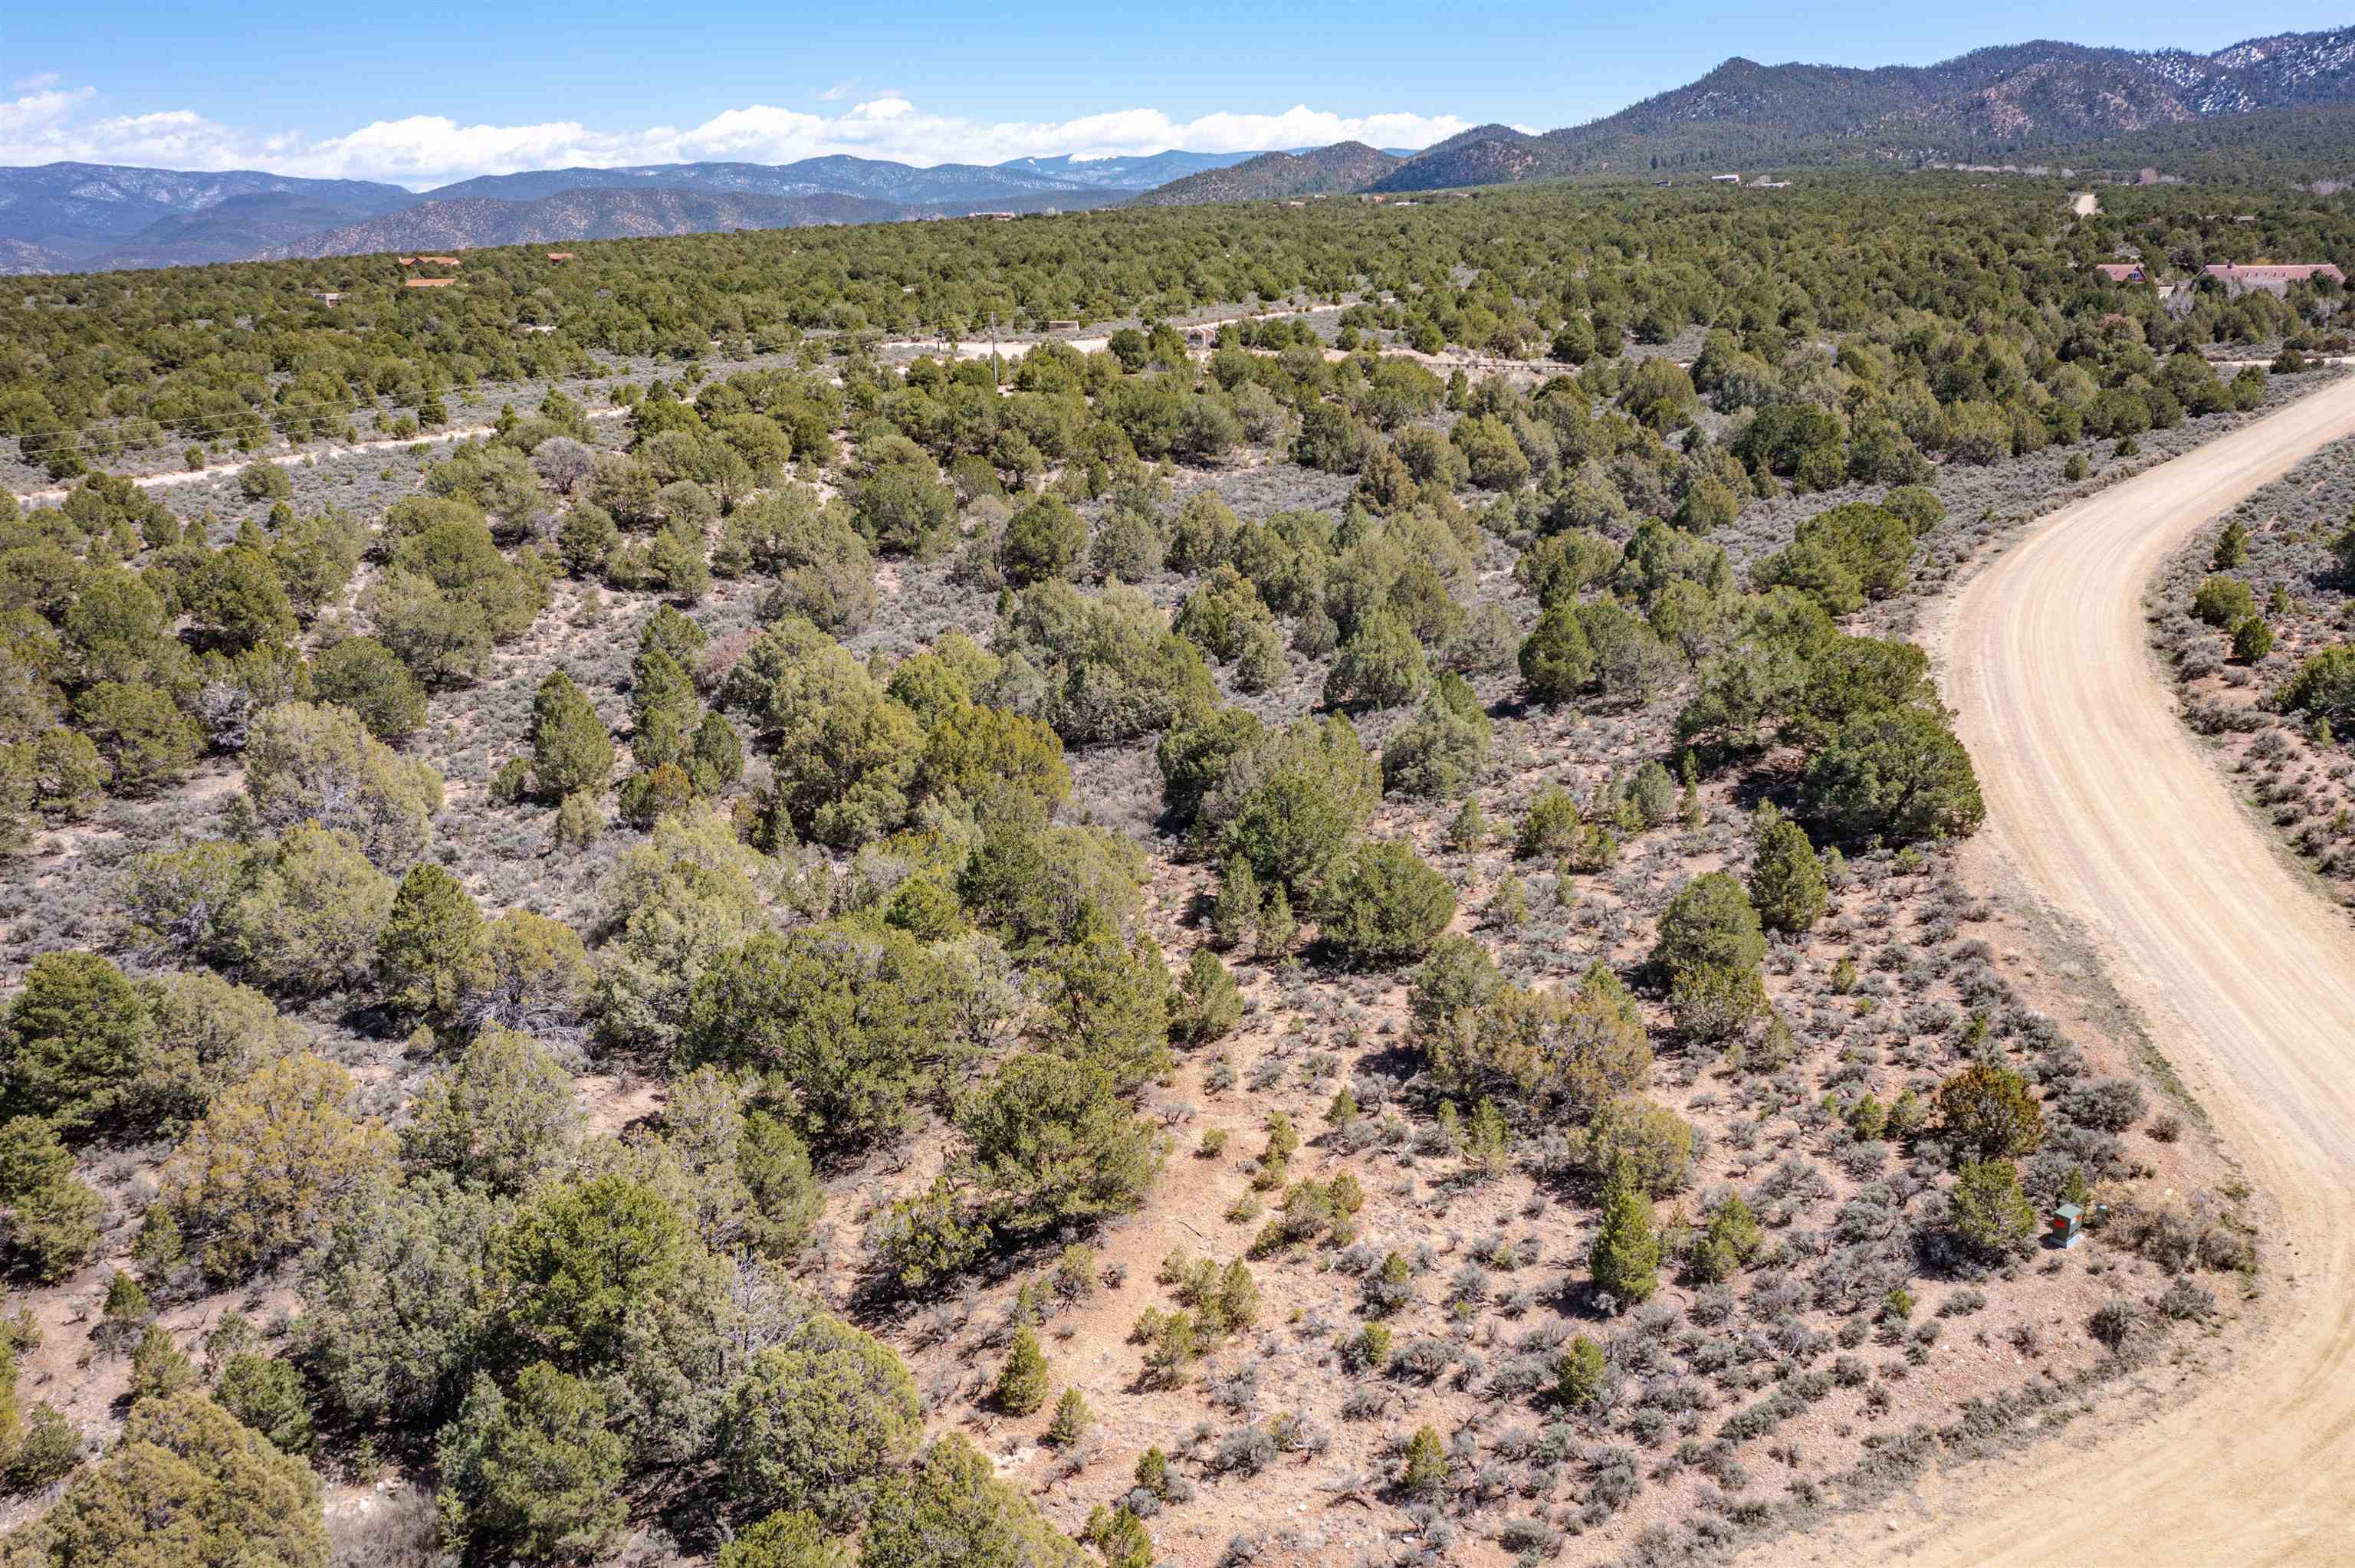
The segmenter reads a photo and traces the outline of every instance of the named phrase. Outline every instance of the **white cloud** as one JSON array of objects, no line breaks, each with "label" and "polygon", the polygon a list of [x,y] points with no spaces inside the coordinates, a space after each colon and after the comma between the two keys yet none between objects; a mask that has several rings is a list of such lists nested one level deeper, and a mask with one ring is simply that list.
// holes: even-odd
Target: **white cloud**
[{"label": "white cloud", "polygon": [[63,79],[59,72],[48,71],[31,74],[15,80],[13,84],[14,90],[19,92],[33,92],[55,87]]},{"label": "white cloud", "polygon": [[[1297,105],[1277,113],[1215,112],[1182,122],[1154,109],[1129,109],[1060,121],[988,122],[928,112],[896,90],[875,90],[840,111],[813,113],[759,104],[726,110],[692,127],[596,128],[572,120],[525,125],[464,124],[442,115],[411,115],[325,137],[239,130],[183,109],[117,116],[101,113],[94,90],[27,78],[18,99],[0,103],[0,165],[72,160],[202,169],[260,167],[295,175],[377,179],[422,188],[474,175],[570,165],[609,166],[711,159],[773,164],[837,153],[927,165],[945,162],[993,164],[1017,157],[1066,154],[1095,159],[1166,151],[1246,152],[1358,140],[1382,146],[1422,147],[1466,129],[1467,122],[1401,111],[1353,116]],[[820,95],[826,102],[848,98],[857,89],[846,82]]]},{"label": "white cloud", "polygon": [[0,103],[0,149],[12,149],[20,144],[33,144],[45,139],[61,136],[78,110],[95,100],[94,90],[88,88],[62,90],[52,85],[29,90],[11,101]]}]

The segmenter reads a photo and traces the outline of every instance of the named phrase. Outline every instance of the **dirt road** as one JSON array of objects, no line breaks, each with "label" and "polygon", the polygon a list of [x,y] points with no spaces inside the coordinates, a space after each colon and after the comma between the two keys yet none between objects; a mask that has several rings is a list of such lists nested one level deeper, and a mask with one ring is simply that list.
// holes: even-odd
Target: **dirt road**
[{"label": "dirt road", "polygon": [[[428,431],[409,438],[387,438],[349,444],[323,444],[270,455],[267,460],[284,467],[295,467],[311,458],[325,460],[484,438],[496,432],[496,425],[476,425]],[[196,470],[175,470],[133,477],[131,482],[142,489],[165,488],[221,477],[244,465],[224,463]],[[60,485],[18,494],[18,500],[28,504],[62,501],[69,493],[70,486]],[[587,417],[593,419],[615,418],[630,411],[624,408],[612,407],[587,410]]]},{"label": "dirt road", "polygon": [[[1103,351],[1109,346],[1110,334],[1087,337],[1059,339],[1007,339],[994,344],[987,340],[958,342],[953,356],[962,359],[986,359],[994,354],[1001,359],[1018,359],[1039,342],[1058,341],[1083,355]],[[1321,304],[1308,307],[1275,307],[1197,321],[1172,323],[1181,334],[1198,332],[1213,333],[1227,324],[1338,313],[1347,307],[1340,304]],[[887,340],[877,346],[879,351],[913,349],[937,358],[949,355],[938,338]]]},{"label": "dirt road", "polygon": [[2096,1417],[2016,1461],[1981,1467],[1758,1560],[1951,1564],[2345,1564],[2355,1554],[2355,927],[2287,865],[2183,726],[2147,645],[2141,596],[2164,560],[2197,528],[2328,441],[2355,433],[2355,380],[2347,380],[2044,520],[1966,586],[1930,636],[1986,789],[1996,863],[2089,933],[2158,1044],[2206,1107],[2255,1186],[2279,1202],[2257,1338],[2183,1404],[2139,1423]]}]

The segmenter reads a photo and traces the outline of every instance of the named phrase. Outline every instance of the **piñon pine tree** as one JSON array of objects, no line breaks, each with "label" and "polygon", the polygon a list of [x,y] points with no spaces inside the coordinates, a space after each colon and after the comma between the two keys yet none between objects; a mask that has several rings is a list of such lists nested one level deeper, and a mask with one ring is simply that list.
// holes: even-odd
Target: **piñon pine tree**
[{"label": "pi\u00f1on pine tree", "polygon": [[996,1384],[995,1398],[1000,1408],[1011,1415],[1028,1415],[1044,1404],[1048,1383],[1046,1362],[1034,1333],[1027,1324],[1018,1329]]},{"label": "pi\u00f1on pine tree", "polygon": [[1631,1161],[1623,1155],[1605,1189],[1603,1224],[1591,1248],[1590,1264],[1595,1288],[1623,1308],[1647,1299],[1657,1287],[1660,1248],[1649,1200],[1636,1183]]}]

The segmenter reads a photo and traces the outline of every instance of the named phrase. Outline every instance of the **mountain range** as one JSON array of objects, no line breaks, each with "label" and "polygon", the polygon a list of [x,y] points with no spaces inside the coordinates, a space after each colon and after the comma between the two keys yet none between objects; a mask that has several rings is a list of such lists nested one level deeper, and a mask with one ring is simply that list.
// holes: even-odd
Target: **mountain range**
[{"label": "mountain range", "polygon": [[735,228],[885,221],[977,213],[1295,198],[1347,192],[1399,193],[1574,177],[1635,178],[1773,167],[2007,161],[2041,155],[2089,167],[2179,157],[2196,172],[2264,166],[2274,177],[2340,181],[2355,173],[2355,29],[2252,38],[2216,52],[2132,51],[2042,40],[1981,49],[1933,66],[1859,69],[1729,59],[1697,80],[1588,123],[1539,132],[1487,123],[1410,155],[1354,143],[1262,154],[1172,151],[1132,158],[1026,157],[993,165],[903,164],[837,155],[777,165],[722,162],[528,171],[474,178],[421,193],[372,182],[303,179],[256,171],[198,173],[79,164],[0,169],[0,275],[194,264],[245,259],[566,241]]},{"label": "mountain range", "polygon": [[477,177],[420,193],[372,182],[304,179],[249,171],[195,173],[72,163],[0,170],[0,275],[197,264],[247,259],[686,233],[708,228],[889,221],[993,211],[1088,208],[1119,202],[1175,179],[1252,159],[1255,154],[1174,151],[1137,158],[1021,158],[1000,165],[942,164],[927,168],[835,154],[781,165],[716,162],[605,168],[571,167]]},{"label": "mountain range", "polygon": [[587,187],[563,190],[530,202],[469,197],[426,202],[402,211],[330,228],[263,249],[253,259],[281,260],[421,249],[438,251],[509,245],[667,236],[739,229],[892,222],[930,216],[923,207],[831,192],[781,196],[648,186],[640,188]]},{"label": "mountain range", "polygon": [[265,246],[327,225],[398,210],[421,199],[399,186],[358,181],[303,179],[249,170],[198,173],[67,163],[0,170],[0,272],[91,270],[227,260],[250,255]]},{"label": "mountain range", "polygon": [[2097,150],[2105,142],[2201,122],[2355,102],[2355,28],[2251,39],[2210,54],[2099,48],[2047,40],[1981,49],[1935,65],[1865,69],[1730,59],[1697,80],[1586,124],[1531,134],[1501,124],[1478,127],[1426,149],[1367,188],[1400,192],[1608,174],[1626,175],[1748,166],[1991,159],[2054,149]]}]

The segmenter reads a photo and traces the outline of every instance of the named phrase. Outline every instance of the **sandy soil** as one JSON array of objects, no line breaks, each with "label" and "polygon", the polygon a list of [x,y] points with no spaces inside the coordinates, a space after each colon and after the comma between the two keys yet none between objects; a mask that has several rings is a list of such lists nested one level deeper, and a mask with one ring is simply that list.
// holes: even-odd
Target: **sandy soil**
[{"label": "sandy soil", "polygon": [[2098,196],[2092,191],[2076,193],[2073,198],[2073,212],[2079,217],[2092,216],[2100,210]]},{"label": "sandy soil", "polygon": [[1980,571],[1930,631],[1988,799],[1987,850],[2008,883],[2038,891],[2061,918],[2082,925],[2148,1030],[2275,1208],[2267,1295],[2236,1355],[2192,1396],[2148,1419],[2109,1419],[2008,1462],[1928,1480],[1893,1505],[1765,1552],[1760,1562],[2186,1564],[2346,1562],[2355,1432],[2355,1170],[2346,1130],[2355,1120],[2355,932],[2279,854],[2178,718],[2142,628],[2144,587],[2192,531],[2329,441],[2355,433],[2355,382],[2339,382],[2243,429],[2051,516]]}]

